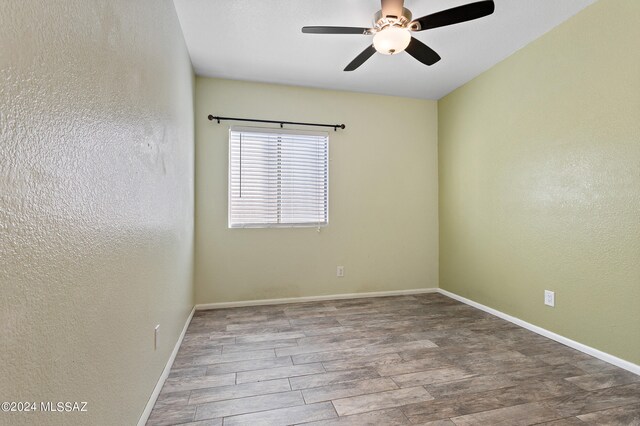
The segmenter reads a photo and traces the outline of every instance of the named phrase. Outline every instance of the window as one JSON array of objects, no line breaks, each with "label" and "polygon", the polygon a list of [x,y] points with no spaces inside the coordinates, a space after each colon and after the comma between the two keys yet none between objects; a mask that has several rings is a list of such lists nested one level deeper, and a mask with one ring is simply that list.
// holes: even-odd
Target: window
[{"label": "window", "polygon": [[247,128],[231,127],[229,135],[229,228],[256,227],[322,226],[328,224],[328,133],[278,130],[277,129]]}]

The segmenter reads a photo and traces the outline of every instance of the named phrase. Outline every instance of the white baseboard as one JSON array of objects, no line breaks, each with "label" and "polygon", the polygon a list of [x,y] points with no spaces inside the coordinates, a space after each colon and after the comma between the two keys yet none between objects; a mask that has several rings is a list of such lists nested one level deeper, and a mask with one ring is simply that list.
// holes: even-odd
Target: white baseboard
[{"label": "white baseboard", "polygon": [[640,376],[640,365],[635,364],[599,350],[575,341],[525,321],[458,295],[442,289],[436,289],[439,293],[486,312],[522,327],[543,336],[614,365],[636,374]]},{"label": "white baseboard", "polygon": [[351,299],[392,296],[420,294],[437,292],[438,288],[423,288],[421,289],[416,289],[389,291],[358,293],[339,294],[315,296],[297,297],[274,299],[250,300],[245,301],[197,304],[195,310],[205,310],[238,307],[285,304],[294,303],[332,300]]},{"label": "white baseboard", "polygon": [[164,384],[169,374],[183,340],[196,308],[194,306],[187,319],[180,335],[169,358],[161,375],[150,397],[138,422],[138,426],[144,426],[148,419]]}]

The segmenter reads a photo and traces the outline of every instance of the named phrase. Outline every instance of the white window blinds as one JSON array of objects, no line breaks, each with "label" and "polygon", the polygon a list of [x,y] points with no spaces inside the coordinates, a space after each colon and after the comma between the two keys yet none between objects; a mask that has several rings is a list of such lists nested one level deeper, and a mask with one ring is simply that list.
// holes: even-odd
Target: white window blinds
[{"label": "white window blinds", "polygon": [[229,228],[252,227],[319,226],[328,224],[328,133],[293,131],[274,129],[248,128],[231,127],[229,135]]}]

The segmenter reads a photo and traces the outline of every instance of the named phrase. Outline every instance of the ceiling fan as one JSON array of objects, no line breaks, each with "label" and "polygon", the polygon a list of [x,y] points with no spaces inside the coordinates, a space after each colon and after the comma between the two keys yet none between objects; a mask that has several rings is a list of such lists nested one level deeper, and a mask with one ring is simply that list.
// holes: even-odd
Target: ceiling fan
[{"label": "ceiling fan", "polygon": [[373,43],[357,56],[352,62],[348,64],[344,71],[352,71],[358,68],[376,52],[388,55],[392,55],[406,50],[411,56],[426,65],[433,65],[441,59],[438,53],[415,38],[411,36],[411,32],[416,32],[473,20],[492,14],[495,8],[494,0],[484,0],[448,9],[412,20],[412,13],[404,7],[404,0],[381,0],[382,9],[374,15],[374,24],[372,28],[356,27],[312,26],[306,26],[302,28],[302,33],[325,34],[349,34],[374,35]]}]

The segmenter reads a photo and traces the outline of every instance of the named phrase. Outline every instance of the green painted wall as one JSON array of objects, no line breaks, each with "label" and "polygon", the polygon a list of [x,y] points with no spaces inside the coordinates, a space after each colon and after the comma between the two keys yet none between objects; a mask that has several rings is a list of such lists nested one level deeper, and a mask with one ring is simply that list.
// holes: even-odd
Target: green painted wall
[{"label": "green painted wall", "polygon": [[[137,424],[193,308],[194,178],[194,74],[172,0],[48,1],[2,1],[0,10],[0,401],[48,402],[87,402],[86,412],[0,412],[0,426],[129,426]],[[160,325],[156,347],[154,343],[154,326]]]},{"label": "green painted wall", "polygon": [[[195,271],[196,303],[206,303],[398,290],[438,287],[437,102],[433,101],[197,77],[196,82],[195,129],[196,148]],[[217,124],[206,119],[208,114],[236,117],[251,117],[305,122],[346,123],[346,129],[336,132],[329,130],[329,225],[319,232],[314,228],[227,229],[228,126],[244,123],[224,122]],[[345,266],[345,277],[336,277],[337,265]]]},{"label": "green painted wall", "polygon": [[[439,155],[440,287],[637,364],[640,363],[640,52],[640,1],[601,0],[439,102]],[[543,305],[543,289],[556,291],[556,308]]]}]

